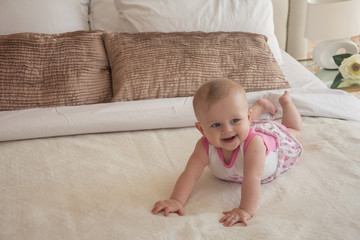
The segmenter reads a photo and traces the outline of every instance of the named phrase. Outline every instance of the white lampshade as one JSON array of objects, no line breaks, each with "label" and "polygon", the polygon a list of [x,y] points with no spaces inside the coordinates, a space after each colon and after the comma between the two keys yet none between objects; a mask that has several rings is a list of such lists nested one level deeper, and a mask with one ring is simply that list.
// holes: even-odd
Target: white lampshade
[{"label": "white lampshade", "polygon": [[314,49],[313,54],[313,58],[316,63],[323,68],[334,69],[338,67],[333,61],[332,56],[337,54],[338,49],[345,49],[346,52],[353,54],[358,52],[358,48],[355,43],[347,39],[360,34],[360,0],[307,0],[307,14],[305,32],[305,37],[314,40],[323,40]]}]

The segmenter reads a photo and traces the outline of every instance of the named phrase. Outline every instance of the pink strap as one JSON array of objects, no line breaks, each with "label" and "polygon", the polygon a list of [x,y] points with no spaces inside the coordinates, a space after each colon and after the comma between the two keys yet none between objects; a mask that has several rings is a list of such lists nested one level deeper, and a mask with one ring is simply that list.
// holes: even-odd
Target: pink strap
[{"label": "pink strap", "polygon": [[250,128],[248,136],[245,141],[244,144],[244,152],[245,154],[248,145],[253,136],[258,135],[262,138],[266,147],[266,157],[271,150],[272,152],[276,150],[276,139],[272,136],[265,134],[257,132],[252,128]]},{"label": "pink strap", "polygon": [[[222,161],[223,165],[227,168],[231,168],[234,164],[240,149],[239,147],[235,150],[231,161],[229,165],[226,164],[220,148],[216,147],[219,156]],[[201,139],[206,149],[207,153],[208,155],[209,153],[209,144],[210,144],[206,137],[202,137]]]}]

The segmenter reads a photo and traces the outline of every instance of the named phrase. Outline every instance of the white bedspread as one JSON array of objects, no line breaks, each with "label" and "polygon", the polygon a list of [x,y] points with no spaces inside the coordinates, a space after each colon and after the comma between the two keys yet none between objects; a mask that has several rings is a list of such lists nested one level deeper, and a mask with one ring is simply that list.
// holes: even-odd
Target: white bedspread
[{"label": "white bedspread", "polygon": [[44,139],[4,142],[0,142],[0,239],[7,240],[18,239],[178,239],[357,239],[360,235],[360,173],[359,122],[325,118],[315,118],[305,117],[303,146],[305,151],[300,160],[294,168],[284,173],[276,180],[262,186],[262,194],[257,213],[246,228],[239,224],[231,228],[223,227],[218,221],[222,215],[222,211],[237,207],[241,198],[240,184],[218,180],[206,169],[189,200],[185,208],[185,216],[181,217],[175,214],[166,217],[151,214],[150,211],[155,201],[169,197],[176,179],[183,169],[196,141],[200,136],[195,128],[166,129],[158,130],[83,135]]}]

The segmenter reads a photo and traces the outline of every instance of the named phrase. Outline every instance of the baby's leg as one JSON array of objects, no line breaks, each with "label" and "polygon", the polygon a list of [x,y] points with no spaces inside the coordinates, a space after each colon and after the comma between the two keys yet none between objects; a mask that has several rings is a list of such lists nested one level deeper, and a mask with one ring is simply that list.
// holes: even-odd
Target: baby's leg
[{"label": "baby's leg", "polygon": [[287,127],[290,133],[296,138],[300,141],[301,141],[302,137],[302,118],[292,100],[291,96],[289,92],[285,91],[285,93],[279,98],[279,102],[282,106],[283,112],[282,124]]},{"label": "baby's leg", "polygon": [[277,109],[273,103],[266,99],[262,98],[258,100],[250,107],[252,114],[251,120],[259,120],[262,113],[268,113],[272,116],[274,116],[277,111]]}]

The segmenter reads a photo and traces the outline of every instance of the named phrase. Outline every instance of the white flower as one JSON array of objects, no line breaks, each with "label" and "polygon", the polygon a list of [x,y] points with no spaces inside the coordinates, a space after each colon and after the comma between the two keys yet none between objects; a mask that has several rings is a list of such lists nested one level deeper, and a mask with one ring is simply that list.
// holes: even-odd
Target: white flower
[{"label": "white flower", "polygon": [[347,79],[350,84],[350,82],[355,83],[359,83],[360,81],[360,54],[355,54],[350,57],[344,59],[341,63],[339,70],[341,73],[344,79]]},{"label": "white flower", "polygon": [[359,84],[360,82],[360,78],[356,79],[352,79],[348,78],[347,79],[343,79],[344,83],[345,83],[349,86],[351,86],[353,84]]}]

